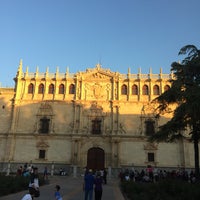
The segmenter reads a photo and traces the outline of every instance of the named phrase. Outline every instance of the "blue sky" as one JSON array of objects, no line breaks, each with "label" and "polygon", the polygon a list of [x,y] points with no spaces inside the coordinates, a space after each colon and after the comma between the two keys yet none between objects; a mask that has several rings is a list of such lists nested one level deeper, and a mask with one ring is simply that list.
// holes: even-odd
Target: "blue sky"
[{"label": "blue sky", "polygon": [[68,66],[70,72],[84,71],[88,68],[93,68],[97,63],[101,63],[102,67],[125,74],[131,67],[131,73],[138,73],[138,68],[142,68],[142,73],[148,73],[151,66],[153,73],[158,73],[161,67],[164,73],[170,73],[171,63],[182,59],[178,54],[181,47],[188,44],[193,44],[199,48],[200,32],[200,0],[0,0],[0,78],[1,86],[6,87],[15,85],[13,79],[16,74],[20,59],[23,59],[23,66],[24,72],[29,66],[29,72],[35,72],[38,65],[40,72],[45,72],[48,65],[50,72],[55,73],[57,65],[63,74]]}]

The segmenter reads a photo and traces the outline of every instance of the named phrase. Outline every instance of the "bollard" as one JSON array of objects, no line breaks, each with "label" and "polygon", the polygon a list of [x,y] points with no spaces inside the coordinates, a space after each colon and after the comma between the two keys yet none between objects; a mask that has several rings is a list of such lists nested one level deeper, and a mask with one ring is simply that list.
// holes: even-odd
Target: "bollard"
[{"label": "bollard", "polygon": [[54,174],[54,162],[52,162],[51,171],[51,176],[55,175]]}]

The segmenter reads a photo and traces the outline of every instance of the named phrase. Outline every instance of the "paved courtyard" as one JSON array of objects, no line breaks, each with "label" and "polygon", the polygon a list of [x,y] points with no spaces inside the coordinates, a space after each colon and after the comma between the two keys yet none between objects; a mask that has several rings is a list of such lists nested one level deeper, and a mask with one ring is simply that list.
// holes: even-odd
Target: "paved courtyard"
[{"label": "paved courtyard", "polygon": [[[75,177],[67,176],[51,176],[53,177],[49,177],[50,183],[50,184],[43,186],[40,187],[41,194],[39,198],[35,198],[35,200],[49,200],[54,199],[55,185],[58,184],[62,187],[60,191],[63,197],[63,200],[84,200],[83,183],[83,177],[73,178]],[[108,179],[108,181],[107,185],[103,185],[103,191],[102,200],[124,200],[124,198],[119,188],[119,180],[115,179]],[[18,193],[7,195],[9,196],[0,197],[0,200],[20,200],[27,191],[23,191]]]}]

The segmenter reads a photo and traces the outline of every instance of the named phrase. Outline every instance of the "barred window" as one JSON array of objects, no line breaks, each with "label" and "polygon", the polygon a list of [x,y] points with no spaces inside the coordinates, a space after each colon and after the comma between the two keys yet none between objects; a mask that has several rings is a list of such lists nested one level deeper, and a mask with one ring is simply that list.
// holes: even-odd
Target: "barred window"
[{"label": "barred window", "polygon": [[93,120],[92,121],[92,134],[101,134],[101,120],[97,119]]},{"label": "barred window", "polygon": [[75,85],[73,84],[72,83],[69,87],[69,94],[75,94]]},{"label": "barred window", "polygon": [[155,121],[154,121],[150,119],[148,120],[146,120],[145,123],[145,131],[146,135],[151,135],[155,134]]},{"label": "barred window", "polygon": [[50,94],[54,94],[54,85],[52,84],[49,85],[49,89],[48,93]]},{"label": "barred window", "polygon": [[123,95],[127,95],[127,87],[124,83],[121,87],[121,94]]},{"label": "barred window", "polygon": [[45,117],[41,119],[40,120],[40,126],[39,133],[44,134],[50,133],[49,132],[50,119],[49,119]]},{"label": "barred window", "polygon": [[149,90],[147,85],[144,85],[142,89],[142,94],[145,95],[149,95]]},{"label": "barred window", "polygon": [[43,94],[44,92],[44,84],[41,83],[38,87],[38,94]]},{"label": "barred window", "polygon": [[28,94],[33,94],[34,88],[34,87],[33,83],[30,83],[28,87]]},{"label": "barred window", "polygon": [[153,95],[159,95],[159,86],[158,85],[154,85],[153,90]]},{"label": "barred window", "polygon": [[154,162],[155,161],[155,157],[154,153],[150,152],[152,153],[148,153],[148,162]]},{"label": "barred window", "polygon": [[64,94],[64,84],[60,84],[59,87],[59,94]]},{"label": "barred window", "polygon": [[39,159],[45,159],[46,153],[46,151],[44,150],[39,150]]},{"label": "barred window", "polygon": [[138,86],[134,84],[132,87],[132,95],[138,95]]}]

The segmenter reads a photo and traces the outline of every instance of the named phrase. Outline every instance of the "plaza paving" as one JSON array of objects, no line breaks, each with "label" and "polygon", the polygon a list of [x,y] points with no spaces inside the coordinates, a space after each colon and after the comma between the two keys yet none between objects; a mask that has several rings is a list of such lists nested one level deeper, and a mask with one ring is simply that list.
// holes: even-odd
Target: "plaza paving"
[{"label": "plaza paving", "polygon": [[[49,184],[40,187],[41,195],[37,198],[33,198],[36,200],[49,200],[54,199],[55,185],[58,184],[62,187],[60,191],[63,197],[63,200],[84,200],[83,183],[83,177],[60,176],[52,176],[50,177],[49,178]],[[117,179],[111,179],[113,178],[109,179],[107,185],[103,185],[103,191],[102,200],[124,200],[124,198],[119,188],[119,180]],[[0,200],[20,200],[27,191],[23,191],[15,194],[11,194],[3,197],[0,197]]]}]

